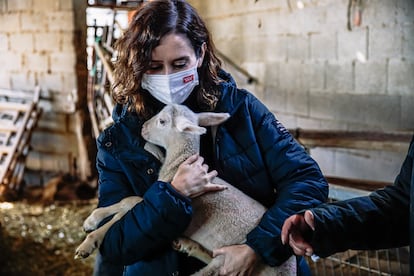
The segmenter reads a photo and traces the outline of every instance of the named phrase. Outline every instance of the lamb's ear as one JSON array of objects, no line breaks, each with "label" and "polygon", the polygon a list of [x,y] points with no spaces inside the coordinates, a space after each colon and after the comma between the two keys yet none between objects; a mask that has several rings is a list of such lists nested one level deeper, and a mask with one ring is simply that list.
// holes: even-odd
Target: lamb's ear
[{"label": "lamb's ear", "polygon": [[227,120],[230,116],[229,113],[221,113],[207,112],[197,113],[198,118],[198,122],[200,126],[213,126],[218,125],[222,123]]},{"label": "lamb's ear", "polygon": [[206,133],[206,129],[195,124],[183,116],[179,116],[177,117],[176,117],[175,121],[177,129],[181,132],[189,132],[200,135]]}]

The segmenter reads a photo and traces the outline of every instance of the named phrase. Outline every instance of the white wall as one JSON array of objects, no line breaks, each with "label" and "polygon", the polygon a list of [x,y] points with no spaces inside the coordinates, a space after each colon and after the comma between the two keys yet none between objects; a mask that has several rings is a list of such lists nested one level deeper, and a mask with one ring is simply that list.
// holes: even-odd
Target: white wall
[{"label": "white wall", "polygon": [[[217,48],[236,63],[240,65],[260,81],[255,85],[248,85],[245,79],[231,67],[227,67],[236,77],[239,85],[250,90],[265,102],[287,128],[329,129],[350,130],[381,130],[385,131],[414,130],[414,0],[363,0],[361,25],[347,29],[347,16],[348,0],[309,0],[305,1],[283,0],[236,0],[232,1],[214,0],[191,0],[190,2],[197,8],[209,27]],[[406,152],[357,152],[335,151],[318,149],[311,152],[326,174],[388,181],[392,181],[397,173]]]}]

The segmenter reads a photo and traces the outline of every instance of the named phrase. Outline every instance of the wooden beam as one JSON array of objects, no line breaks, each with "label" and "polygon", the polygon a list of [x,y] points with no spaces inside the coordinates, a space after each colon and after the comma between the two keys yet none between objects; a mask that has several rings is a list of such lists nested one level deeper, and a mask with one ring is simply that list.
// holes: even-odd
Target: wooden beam
[{"label": "wooden beam", "polygon": [[358,131],[348,131],[314,130],[297,129],[289,131],[294,135],[296,140],[307,148],[326,147],[356,149],[377,150],[402,151],[406,151],[407,147],[413,136],[413,133],[407,132],[392,132]]},{"label": "wooden beam", "polygon": [[356,179],[348,178],[333,176],[325,176],[329,184],[346,187],[352,187],[356,189],[367,191],[372,191],[383,188],[388,185],[389,185],[393,184],[391,182],[377,181],[362,179]]},{"label": "wooden beam", "polygon": [[0,109],[3,110],[13,110],[22,111],[26,111],[31,107],[30,103],[27,104],[23,103],[5,102],[0,102]]}]

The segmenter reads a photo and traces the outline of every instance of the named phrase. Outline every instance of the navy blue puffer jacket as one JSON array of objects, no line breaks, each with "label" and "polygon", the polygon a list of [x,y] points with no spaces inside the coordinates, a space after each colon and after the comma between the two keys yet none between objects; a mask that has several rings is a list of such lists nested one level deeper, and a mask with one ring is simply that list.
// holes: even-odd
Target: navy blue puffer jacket
[{"label": "navy blue puffer jacket", "polygon": [[[317,164],[294,139],[276,118],[260,101],[247,91],[237,88],[230,75],[222,71],[221,76],[225,81],[219,85],[223,94],[216,108],[216,112],[228,112],[231,116],[228,121],[218,127],[212,147],[202,146],[201,155],[210,156],[210,167],[216,169],[221,177],[234,185],[269,208],[259,224],[247,237],[247,242],[269,265],[281,265],[292,253],[288,247],[281,244],[280,237],[281,226],[287,217],[301,210],[316,206],[327,200],[328,186]],[[99,206],[107,206],[117,202],[126,196],[139,195],[144,197],[144,201],[138,204],[119,221],[110,228],[100,248],[103,260],[125,266],[124,273],[128,275],[170,275],[180,269],[177,254],[170,249],[170,242],[184,231],[189,223],[192,215],[191,200],[177,193],[169,183],[157,181],[157,175],[160,165],[159,161],[142,149],[145,142],[140,134],[142,122],[134,113],[127,112],[127,107],[116,106],[113,115],[115,124],[103,132],[98,139],[98,149],[97,166],[99,174]],[[196,107],[190,106],[196,112]]]}]

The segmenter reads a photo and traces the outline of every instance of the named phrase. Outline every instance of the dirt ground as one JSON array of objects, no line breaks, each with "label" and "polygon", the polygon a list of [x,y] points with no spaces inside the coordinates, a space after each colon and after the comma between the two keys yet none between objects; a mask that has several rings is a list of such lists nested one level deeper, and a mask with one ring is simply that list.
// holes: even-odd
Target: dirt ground
[{"label": "dirt ground", "polygon": [[23,201],[11,202],[0,202],[0,275],[12,276],[16,275],[23,276],[27,275],[34,276],[52,275],[61,276],[75,276],[92,275],[95,253],[84,260],[74,260],[75,249],[83,240],[86,235],[82,229],[82,222],[96,206],[97,200],[55,202],[47,206],[32,204]]}]

